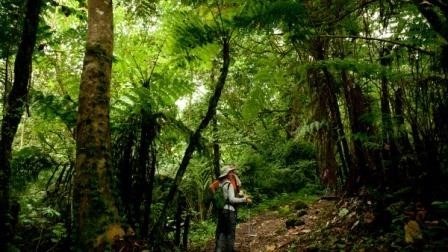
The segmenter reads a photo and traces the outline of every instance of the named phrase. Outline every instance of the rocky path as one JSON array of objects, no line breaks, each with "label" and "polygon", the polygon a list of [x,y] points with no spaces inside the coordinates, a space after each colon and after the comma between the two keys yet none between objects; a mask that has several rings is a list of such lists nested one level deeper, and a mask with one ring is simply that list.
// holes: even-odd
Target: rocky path
[{"label": "rocky path", "polygon": [[[294,248],[298,249],[292,251],[304,251],[309,246],[306,244],[296,245],[297,241],[302,240],[306,240],[307,236],[320,226],[324,225],[331,213],[335,211],[335,202],[326,200],[318,200],[306,209],[306,214],[302,216],[297,216],[297,223],[293,224],[292,227],[286,228],[286,221],[292,217],[290,213],[287,218],[275,211],[269,212],[256,216],[250,217],[247,222],[237,225],[235,248],[237,252],[259,252],[282,251],[288,251]],[[213,241],[202,251],[213,251],[214,247]]]},{"label": "rocky path", "polygon": [[257,216],[245,223],[241,223],[237,229],[237,239],[235,245],[236,249],[241,252],[282,251],[287,251],[293,244],[293,242],[298,240],[301,236],[305,236],[319,227],[326,218],[330,212],[333,212],[335,204],[333,201],[319,200],[310,206],[310,207],[306,212],[307,214],[297,219],[301,222],[297,226],[286,228],[287,218],[281,216],[276,212],[272,212]]},{"label": "rocky path", "polygon": [[[306,206],[303,202],[295,201],[283,206],[275,206],[276,211],[271,211],[252,216],[237,226],[235,249],[239,252],[301,252],[324,251],[376,251],[380,252],[397,251],[448,251],[448,241],[447,237],[448,223],[441,207],[437,213],[435,209],[431,214],[427,214],[427,210],[423,207],[410,208],[410,203],[395,202],[391,204],[384,210],[377,210],[376,203],[365,197],[363,198],[356,197],[340,199],[328,196]],[[206,247],[191,251],[205,251],[210,252],[214,251],[214,241],[209,241]],[[411,219],[413,215],[416,219]]]}]

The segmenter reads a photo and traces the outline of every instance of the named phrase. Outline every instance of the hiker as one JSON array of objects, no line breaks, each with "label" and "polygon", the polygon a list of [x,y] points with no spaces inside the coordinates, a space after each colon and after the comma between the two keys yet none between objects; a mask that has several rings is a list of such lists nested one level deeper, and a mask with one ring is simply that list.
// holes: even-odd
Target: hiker
[{"label": "hiker", "polygon": [[232,165],[226,165],[221,168],[219,179],[219,186],[223,191],[225,202],[223,208],[218,210],[218,222],[215,237],[215,252],[230,252],[234,251],[235,233],[237,217],[237,204],[248,203],[249,205],[252,201],[249,197],[239,194],[240,192],[241,181],[240,180],[235,172],[236,167]]}]

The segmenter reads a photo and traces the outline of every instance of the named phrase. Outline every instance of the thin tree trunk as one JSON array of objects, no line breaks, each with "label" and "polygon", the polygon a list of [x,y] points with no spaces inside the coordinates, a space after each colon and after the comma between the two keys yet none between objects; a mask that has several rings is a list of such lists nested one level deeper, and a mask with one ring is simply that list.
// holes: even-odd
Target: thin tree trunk
[{"label": "thin tree trunk", "polygon": [[[134,190],[136,197],[134,209],[136,214],[137,220],[143,222],[140,230],[140,234],[143,238],[143,236],[147,235],[148,229],[147,231],[148,225],[146,217],[145,219],[147,213],[144,210],[144,204],[148,181],[149,158],[149,150],[151,142],[150,135],[151,126],[150,121],[150,112],[145,111],[141,110],[140,140],[138,154],[137,172],[136,181],[136,186]],[[143,87],[147,89],[149,85],[144,84]]]},{"label": "thin tree trunk", "polygon": [[216,108],[219,100],[226,81],[230,64],[230,47],[228,38],[223,38],[222,45],[222,53],[223,63],[220,75],[213,94],[210,98],[207,112],[200,124],[193,134],[189,137],[189,143],[186,149],[182,160],[171,187],[165,201],[163,206],[162,211],[156,224],[153,228],[151,232],[151,237],[154,238],[154,231],[164,225],[167,212],[169,206],[172,201],[176,195],[178,188],[192,156],[200,140],[202,131],[207,127],[209,123],[212,119],[216,112]]},{"label": "thin tree trunk", "polygon": [[[382,134],[383,142],[390,145],[393,138],[393,132],[391,114],[390,104],[389,91],[389,83],[386,75],[382,73],[381,80],[381,101],[382,123]],[[391,65],[392,59],[391,61],[390,49],[384,47],[380,52],[380,63],[385,69]]]},{"label": "thin tree trunk", "polygon": [[5,64],[4,83],[4,91],[2,99],[3,101],[3,114],[6,114],[7,102],[8,99],[7,98],[10,92],[11,88],[11,84],[9,78],[9,62],[10,56],[9,51],[9,47],[7,47],[5,51],[6,56],[5,57]]},{"label": "thin tree trunk", "polygon": [[396,126],[398,129],[398,137],[397,141],[398,147],[399,152],[404,153],[410,153],[412,149],[409,138],[407,132],[403,130],[404,128],[405,123],[404,116],[404,107],[403,102],[404,104],[403,89],[399,88],[395,91],[394,96],[394,107],[393,105],[395,116]]},{"label": "thin tree trunk", "polygon": [[84,251],[104,251],[108,243],[112,243],[111,238],[124,234],[118,222],[118,213],[112,193],[110,181],[111,171],[111,141],[109,121],[111,73],[113,44],[113,8],[111,0],[88,0],[88,32],[85,56],[79,96],[79,102],[76,137],[76,160],[74,186],[75,231],[78,249]]},{"label": "thin tree trunk", "polygon": [[153,198],[152,194],[154,185],[155,175],[157,159],[156,150],[155,139],[158,133],[158,125],[153,114],[149,119],[149,128],[147,129],[149,132],[148,139],[149,145],[147,150],[148,152],[148,157],[146,173],[144,177],[146,182],[145,181],[144,196],[143,194],[144,199],[143,204],[144,204],[143,221],[142,225],[143,229],[141,234],[145,236],[149,235],[151,214],[152,198]]},{"label": "thin tree trunk", "polygon": [[[219,135],[218,120],[216,114],[216,109],[212,120],[212,138],[213,144],[212,142],[213,150],[213,173],[215,178],[218,178],[220,174],[220,161],[221,157],[219,141]],[[210,78],[212,83],[216,83],[215,73],[215,69],[217,69],[219,65],[219,63],[217,60],[213,60],[212,65],[212,69]]]},{"label": "thin tree trunk", "polygon": [[339,107],[337,100],[335,84],[334,79],[328,70],[324,68],[324,73],[326,80],[326,87],[328,96],[327,105],[330,112],[330,116],[332,128],[334,131],[333,137],[336,137],[335,142],[339,144],[337,144],[337,149],[342,162],[342,167],[340,175],[343,179],[349,179],[350,172],[356,169],[352,159],[353,157],[350,153],[343,124]]},{"label": "thin tree trunk", "polygon": [[177,201],[177,207],[175,215],[175,228],[174,243],[176,247],[180,248],[181,242],[181,236],[182,230],[181,232],[182,226],[181,228],[182,220],[182,213],[184,209],[184,201],[183,201],[180,196],[179,199]]},{"label": "thin tree trunk", "polygon": [[[156,164],[156,146],[154,140],[158,134],[159,126],[157,123],[156,116],[149,110],[142,109],[141,114],[141,132],[140,137],[141,137],[139,153],[139,167],[143,172],[137,179],[143,182],[141,190],[143,193],[143,221],[142,223],[141,236],[149,236],[152,200],[152,195],[154,184]],[[159,49],[157,56],[150,72],[149,78],[143,81],[143,88],[150,90],[151,78],[163,47],[162,45]],[[137,189],[136,193],[140,193]]]},{"label": "thin tree trunk", "polygon": [[221,158],[220,151],[220,147],[218,137],[218,127],[217,123],[216,114],[212,121],[213,141],[213,165],[215,178],[218,178],[220,174],[220,156]]},{"label": "thin tree trunk", "polygon": [[134,149],[134,145],[135,135],[133,131],[128,131],[117,140],[117,146],[114,148],[119,155],[117,164],[119,177],[118,184],[123,211],[126,217],[127,223],[130,223],[132,226],[135,222],[135,216],[133,213],[132,203],[134,198],[132,191],[132,171],[133,163],[132,154]]},{"label": "thin tree trunk", "polygon": [[[383,140],[382,157],[386,162],[384,169],[383,180],[398,181],[399,177],[398,170],[397,171],[399,158],[401,155],[397,148],[392,120],[392,117],[389,90],[389,82],[386,75],[382,73],[381,80],[381,102],[382,128],[382,138]],[[391,66],[392,61],[390,52],[391,48],[389,47],[383,47],[380,52],[380,64],[386,69]]]},{"label": "thin tree trunk", "polygon": [[12,144],[25,108],[25,103],[29,90],[29,81],[31,73],[32,56],[36,42],[37,30],[42,3],[42,0],[28,0],[26,4],[26,10],[24,26],[20,44],[17,53],[14,66],[14,82],[6,102],[5,111],[1,126],[0,145],[0,237],[0,251],[7,251],[7,245],[12,235],[10,228],[11,221],[8,216],[9,209],[10,191],[11,162],[12,150]]},{"label": "thin tree trunk", "polygon": [[182,241],[182,251],[188,251],[188,239],[190,227],[191,215],[188,213],[187,213],[185,218],[184,225],[184,229]]}]

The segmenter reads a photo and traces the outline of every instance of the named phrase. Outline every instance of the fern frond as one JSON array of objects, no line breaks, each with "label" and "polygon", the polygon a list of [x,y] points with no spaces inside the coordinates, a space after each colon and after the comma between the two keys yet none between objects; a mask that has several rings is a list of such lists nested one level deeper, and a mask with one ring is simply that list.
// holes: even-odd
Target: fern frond
[{"label": "fern frond", "polygon": [[191,49],[215,42],[217,38],[218,29],[215,25],[209,24],[203,21],[198,15],[193,15],[191,12],[183,11],[181,12],[173,13],[173,17],[171,23],[172,34],[172,38],[174,42],[174,49],[180,50]]},{"label": "fern frond", "polygon": [[252,1],[247,1],[241,15],[235,19],[236,23],[241,27],[264,27],[268,28],[282,23],[287,25],[290,27],[305,24],[306,18],[306,10],[302,3],[298,1],[290,0],[270,1],[250,0]]}]

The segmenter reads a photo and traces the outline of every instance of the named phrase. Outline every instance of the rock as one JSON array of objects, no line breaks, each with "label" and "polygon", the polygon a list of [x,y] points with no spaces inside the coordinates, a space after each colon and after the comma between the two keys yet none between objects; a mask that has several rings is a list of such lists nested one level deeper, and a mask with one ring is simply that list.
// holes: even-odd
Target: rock
[{"label": "rock", "polygon": [[275,245],[268,245],[265,247],[265,251],[270,252],[271,251],[275,251],[276,247]]},{"label": "rock", "polygon": [[412,220],[411,220],[404,226],[405,236],[405,242],[408,243],[414,243],[414,242],[422,239],[423,238],[421,230],[419,225],[416,221]]},{"label": "rock", "polygon": [[285,224],[287,229],[288,229],[298,226],[304,225],[306,223],[303,220],[295,218],[291,218],[287,220],[286,220]]},{"label": "rock", "polygon": [[299,217],[301,217],[309,213],[306,211],[308,210],[302,209],[298,211],[297,211],[296,215]]},{"label": "rock", "polygon": [[302,201],[298,200],[299,201],[295,201],[293,204],[293,209],[298,210],[304,209],[308,209],[310,207],[307,204]]}]

